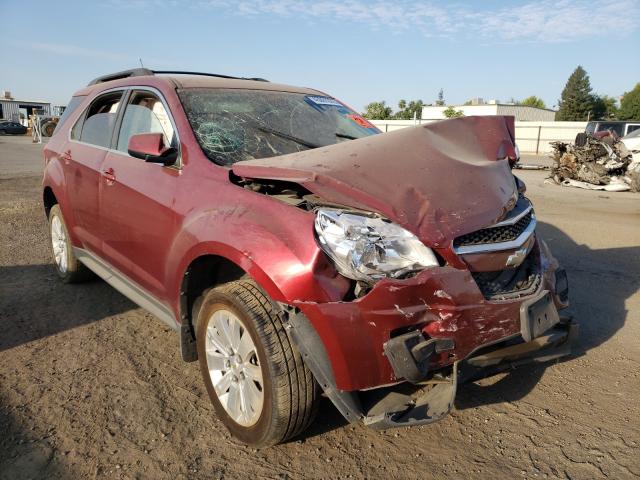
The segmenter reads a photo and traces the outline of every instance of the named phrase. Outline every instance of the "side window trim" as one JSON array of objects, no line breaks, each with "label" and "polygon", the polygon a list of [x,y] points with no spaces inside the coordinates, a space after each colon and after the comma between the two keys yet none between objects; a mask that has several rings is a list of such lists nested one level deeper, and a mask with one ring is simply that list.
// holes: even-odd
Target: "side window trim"
[{"label": "side window trim", "polygon": [[137,161],[144,161],[130,156],[128,152],[124,152],[117,150],[117,146],[124,112],[132,95],[136,92],[148,92],[154,94],[162,103],[173,128],[178,152],[177,161],[172,165],[162,167],[181,170],[183,165],[182,163],[181,144],[177,127],[167,101],[162,93],[154,87],[146,86],[127,86],[126,102],[123,102],[121,112],[119,112],[114,131],[114,135],[112,141],[112,147],[110,152],[126,156]]},{"label": "side window trim", "polygon": [[[178,156],[175,164],[162,168],[169,168],[178,170],[182,170],[182,156],[180,139],[177,127],[168,103],[162,93],[154,87],[138,85],[133,86],[117,87],[100,92],[95,98],[88,103],[71,128],[68,129],[68,141],[87,145],[132,158],[128,153],[122,152],[117,150],[117,144],[125,108],[128,104],[131,94],[135,91],[143,91],[152,93],[158,97],[163,105],[174,130],[178,152]],[[116,120],[110,146],[109,148],[102,147],[97,145],[90,144],[71,138],[71,133],[76,126],[81,122],[80,135],[87,113],[94,102],[104,95],[116,92],[122,91],[122,96],[120,100],[120,104],[118,108]]]},{"label": "side window trim", "polygon": [[110,151],[117,151],[118,140],[121,126],[125,111],[132,94],[132,89],[128,88],[124,91],[118,111],[111,140]]},{"label": "side window trim", "polygon": [[[121,92],[121,97],[116,114],[118,117],[122,108],[122,100],[127,92],[126,88],[119,87],[103,91],[98,94],[89,102],[73,125],[68,131],[68,141],[82,144],[105,150],[111,150],[113,143],[113,134],[109,147],[105,147],[81,141],[82,133],[87,114],[94,104],[105,95]],[[80,131],[77,139],[70,138],[73,131],[80,124]]]}]

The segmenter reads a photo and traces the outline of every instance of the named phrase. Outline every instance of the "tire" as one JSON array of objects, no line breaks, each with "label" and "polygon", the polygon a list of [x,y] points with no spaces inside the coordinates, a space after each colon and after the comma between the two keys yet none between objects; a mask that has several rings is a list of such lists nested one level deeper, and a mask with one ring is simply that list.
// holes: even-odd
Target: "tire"
[{"label": "tire", "polygon": [[0,130],[0,136],[6,135],[7,134],[6,130]]},{"label": "tire", "polygon": [[[278,316],[270,299],[253,281],[242,279],[207,290],[196,300],[193,310],[193,317],[196,324],[196,342],[201,371],[206,388],[217,415],[233,436],[248,445],[258,448],[274,445],[285,441],[299,434],[309,426],[315,417],[318,401],[318,389],[314,379]],[[232,331],[226,338],[234,337],[231,326],[240,323],[234,340],[225,340],[224,327]],[[228,346],[234,344],[239,345],[234,356]],[[256,395],[256,391],[263,393],[261,403]],[[253,353],[249,352],[249,340],[254,348]],[[262,376],[258,380],[258,370]]]},{"label": "tire", "polygon": [[42,132],[43,136],[47,137],[51,137],[53,134],[57,125],[53,122],[47,122],[42,128]]},{"label": "tire", "polygon": [[578,147],[583,147],[586,145],[588,136],[587,135],[587,134],[583,132],[579,132],[576,136],[574,144]]},{"label": "tire", "polygon": [[51,209],[49,215],[49,228],[51,240],[53,259],[54,266],[59,276],[64,283],[79,283],[91,279],[93,276],[92,272],[76,258],[69,237],[68,231],[59,205],[54,205]]}]

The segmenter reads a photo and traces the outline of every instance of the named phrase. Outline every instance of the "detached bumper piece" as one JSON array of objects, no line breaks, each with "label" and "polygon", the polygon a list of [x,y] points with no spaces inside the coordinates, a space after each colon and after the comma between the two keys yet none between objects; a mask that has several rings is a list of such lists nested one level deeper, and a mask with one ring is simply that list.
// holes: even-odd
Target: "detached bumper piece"
[{"label": "detached bumper piece", "polygon": [[542,363],[561,358],[570,354],[572,345],[579,333],[579,326],[570,317],[561,317],[559,322],[541,335],[528,342],[514,340],[503,342],[499,344],[481,349],[459,364],[459,382],[464,383],[474,381],[483,378],[530,363]]},{"label": "detached bumper piece", "polygon": [[450,339],[426,339],[421,331],[415,331],[394,337],[384,344],[384,352],[392,366],[396,378],[403,378],[413,383],[416,383],[424,380],[428,373],[429,362],[434,353],[439,353],[446,350],[450,350],[454,348],[454,342]]},{"label": "detached bumper piece", "polygon": [[372,428],[377,429],[423,425],[435,422],[446,416],[453,409],[457,386],[457,364],[454,364],[446,375],[440,375],[432,377],[429,382],[422,386],[402,384],[395,388],[383,389],[384,393],[379,399],[371,395],[372,392],[361,392],[362,398],[369,401],[365,404],[369,407],[363,420],[364,424]]}]

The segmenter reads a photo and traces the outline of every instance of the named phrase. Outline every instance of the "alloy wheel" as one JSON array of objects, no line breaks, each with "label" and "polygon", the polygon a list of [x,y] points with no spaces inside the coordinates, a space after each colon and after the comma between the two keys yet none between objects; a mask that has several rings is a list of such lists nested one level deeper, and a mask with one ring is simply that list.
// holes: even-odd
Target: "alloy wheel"
[{"label": "alloy wheel", "polygon": [[221,309],[215,311],[210,318],[207,326],[205,343],[206,353],[206,362],[214,389],[219,400],[228,415],[241,426],[248,427],[254,425],[259,419],[262,412],[264,401],[264,381],[256,347],[249,333],[238,316],[229,310]]},{"label": "alloy wheel", "polygon": [[58,216],[54,216],[51,222],[51,237],[54,259],[60,271],[64,273],[66,272],[68,267],[67,262],[67,237],[62,222]]}]

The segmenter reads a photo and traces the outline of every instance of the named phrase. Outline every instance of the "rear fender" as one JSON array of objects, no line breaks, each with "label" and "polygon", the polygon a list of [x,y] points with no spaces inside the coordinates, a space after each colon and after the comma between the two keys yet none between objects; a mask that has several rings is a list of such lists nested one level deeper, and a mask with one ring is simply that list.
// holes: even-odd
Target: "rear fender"
[{"label": "rear fender", "polygon": [[42,193],[44,198],[44,192],[48,187],[52,191],[56,199],[57,203],[63,214],[71,242],[75,247],[80,247],[81,243],[75,234],[75,229],[72,227],[76,224],[74,212],[66,195],[66,181],[63,169],[59,159],[53,152],[49,152],[47,155],[42,186]]}]

